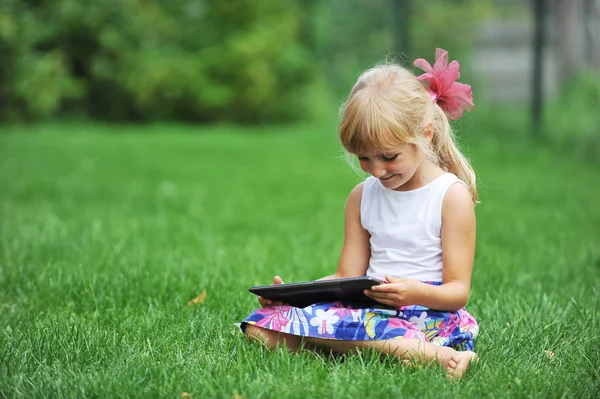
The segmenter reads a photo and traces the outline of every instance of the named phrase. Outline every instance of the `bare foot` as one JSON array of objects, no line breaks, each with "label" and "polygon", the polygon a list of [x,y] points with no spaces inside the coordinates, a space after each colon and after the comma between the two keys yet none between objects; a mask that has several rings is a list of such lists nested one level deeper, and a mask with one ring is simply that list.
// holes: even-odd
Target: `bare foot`
[{"label": "bare foot", "polygon": [[476,353],[471,351],[454,351],[447,363],[446,368],[448,372],[448,379],[460,379],[464,374],[468,368],[471,362],[476,361],[474,362],[480,361]]}]

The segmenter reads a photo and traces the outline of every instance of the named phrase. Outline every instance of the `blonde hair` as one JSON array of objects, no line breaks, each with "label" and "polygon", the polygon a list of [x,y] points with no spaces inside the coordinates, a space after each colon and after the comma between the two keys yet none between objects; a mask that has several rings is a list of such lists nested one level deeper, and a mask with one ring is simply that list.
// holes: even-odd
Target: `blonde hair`
[{"label": "blonde hair", "polygon": [[[451,126],[445,113],[437,104],[433,103],[423,84],[409,71],[397,64],[382,64],[374,67],[366,71],[359,77],[342,109],[342,116],[338,132],[341,143],[349,154],[362,154],[372,149],[384,150],[407,143],[416,145],[419,150],[444,170],[454,174],[468,186],[474,203],[478,202],[475,173],[467,158],[461,153],[455,143]],[[433,136],[430,144],[423,133],[428,126],[432,126]]]}]

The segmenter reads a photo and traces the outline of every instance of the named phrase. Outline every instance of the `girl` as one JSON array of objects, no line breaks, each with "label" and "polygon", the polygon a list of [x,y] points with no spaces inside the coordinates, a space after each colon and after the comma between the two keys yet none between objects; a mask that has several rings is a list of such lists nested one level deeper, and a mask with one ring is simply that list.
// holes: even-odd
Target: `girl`
[{"label": "girl", "polygon": [[[474,171],[454,144],[449,119],[461,117],[464,109],[469,110],[474,106],[470,86],[455,82],[460,75],[458,61],[448,64],[448,52],[438,48],[434,67],[421,58],[413,63],[427,72],[418,77],[398,65],[381,65],[363,72],[353,88],[345,105],[339,131],[341,143],[349,155],[358,157],[361,169],[372,175],[353,189],[348,197],[345,214],[345,237],[336,274],[324,278],[341,278],[367,275],[383,279],[388,283],[366,289],[365,294],[379,303],[318,303],[301,309],[259,298],[261,307],[242,322],[243,332],[253,341],[259,340],[272,348],[283,344],[293,352],[303,347],[342,354],[359,348],[372,348],[397,357],[404,362],[415,361],[425,363],[436,361],[446,369],[451,378],[460,378],[476,356],[472,349],[479,330],[476,321],[464,308],[469,296],[475,245],[475,224],[474,205],[477,201]],[[283,283],[277,275],[273,284]]]}]

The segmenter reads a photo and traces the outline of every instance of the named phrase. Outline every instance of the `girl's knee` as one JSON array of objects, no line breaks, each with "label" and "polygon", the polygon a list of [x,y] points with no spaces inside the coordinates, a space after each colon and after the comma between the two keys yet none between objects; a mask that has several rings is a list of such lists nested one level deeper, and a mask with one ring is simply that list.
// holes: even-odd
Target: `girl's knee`
[{"label": "girl's knee", "polygon": [[282,333],[264,328],[258,327],[253,325],[247,324],[244,333],[248,339],[252,342],[263,344],[272,349],[282,346],[294,352],[295,352],[301,347],[301,339],[292,335]]},{"label": "girl's knee", "polygon": [[250,324],[247,324],[244,329],[244,333],[247,338],[251,339],[255,339],[260,337],[261,335],[261,330],[260,328]]},{"label": "girl's knee", "polygon": [[273,331],[255,326],[248,323],[245,328],[244,333],[249,340],[253,342],[258,341],[265,343],[269,343],[271,340],[276,339],[275,334]]}]

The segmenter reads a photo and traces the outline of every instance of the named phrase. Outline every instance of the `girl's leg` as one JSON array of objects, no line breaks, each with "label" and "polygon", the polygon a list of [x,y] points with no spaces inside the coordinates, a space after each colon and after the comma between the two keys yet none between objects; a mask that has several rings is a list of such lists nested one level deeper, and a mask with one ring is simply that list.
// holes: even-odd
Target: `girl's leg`
[{"label": "girl's leg", "polygon": [[326,353],[331,352],[342,354],[365,348],[374,349],[395,357],[406,363],[414,361],[421,363],[437,362],[446,370],[451,378],[461,378],[472,360],[477,360],[476,354],[470,351],[458,352],[451,348],[436,345],[417,339],[404,339],[372,341],[355,341],[309,338],[304,338],[257,327],[253,325],[247,325],[245,331],[246,336],[251,340],[263,342],[270,348],[275,348],[279,346],[285,346],[292,352],[297,352],[302,348],[317,349]]},{"label": "girl's leg", "polygon": [[363,341],[351,341],[320,339],[306,338],[308,342],[323,350],[331,351],[337,353],[346,353],[365,348],[374,349],[386,354],[391,355],[408,364],[415,362],[422,364],[427,364],[433,362],[437,362],[447,371],[450,378],[461,378],[469,366],[472,361],[478,361],[477,355],[471,351],[456,351],[452,348],[435,345],[418,339],[406,339]]},{"label": "girl's leg", "polygon": [[287,347],[291,352],[296,353],[303,347],[303,341],[302,337],[297,336],[290,334],[282,333],[275,331],[255,326],[247,323],[244,333],[250,341],[257,341],[264,344],[271,349],[274,349],[278,347]]}]

